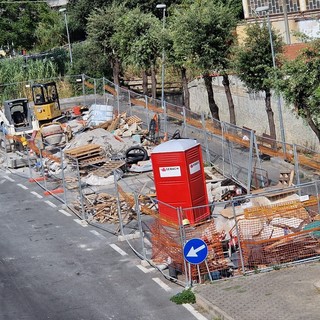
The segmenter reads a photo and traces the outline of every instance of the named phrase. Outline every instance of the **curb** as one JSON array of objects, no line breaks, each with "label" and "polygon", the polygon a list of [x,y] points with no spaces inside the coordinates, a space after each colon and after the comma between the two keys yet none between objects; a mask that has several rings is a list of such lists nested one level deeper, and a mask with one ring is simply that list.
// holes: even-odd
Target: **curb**
[{"label": "curb", "polygon": [[196,304],[200,307],[206,310],[211,316],[216,317],[217,317],[222,320],[235,320],[225,312],[202,296],[194,292],[196,296]]},{"label": "curb", "polygon": [[134,232],[136,233],[125,235],[119,235],[118,237],[118,241],[124,241],[129,240],[136,239],[140,237],[140,233],[138,232]]}]

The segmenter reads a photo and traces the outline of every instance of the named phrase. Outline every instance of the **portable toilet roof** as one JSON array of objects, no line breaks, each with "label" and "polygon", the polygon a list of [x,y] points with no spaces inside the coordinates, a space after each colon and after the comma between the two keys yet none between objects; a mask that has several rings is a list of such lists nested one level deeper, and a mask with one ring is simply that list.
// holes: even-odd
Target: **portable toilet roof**
[{"label": "portable toilet roof", "polygon": [[152,150],[152,154],[155,153],[160,153],[167,152],[165,153],[172,152],[183,152],[192,148],[200,144],[196,140],[192,139],[174,139],[163,143],[157,146]]}]

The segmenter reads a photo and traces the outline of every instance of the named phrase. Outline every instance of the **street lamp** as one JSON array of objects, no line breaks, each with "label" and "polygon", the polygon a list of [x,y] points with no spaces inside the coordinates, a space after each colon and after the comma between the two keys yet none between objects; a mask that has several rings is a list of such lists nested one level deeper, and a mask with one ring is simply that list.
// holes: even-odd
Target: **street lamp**
[{"label": "street lamp", "polygon": [[67,34],[68,42],[69,52],[70,60],[71,66],[73,62],[72,56],[72,52],[70,39],[68,26],[67,19],[66,8],[63,8],[59,9],[59,12],[64,13],[64,17]]},{"label": "street lamp", "polygon": [[[165,67],[165,53],[164,42],[162,39],[163,44],[162,59],[162,66],[161,85],[161,104],[163,110],[164,108],[164,85]],[[163,11],[163,32],[165,29],[165,22],[166,14],[165,16],[166,8],[166,4],[157,4],[156,7],[158,9],[162,9]],[[164,38],[164,33],[163,36]]]},{"label": "street lamp", "polygon": [[[269,6],[264,6],[260,7],[257,7],[255,10],[256,13],[265,12],[267,13],[268,27],[270,40],[271,52],[272,56],[273,68],[276,69],[275,55],[273,41],[272,34],[270,17],[269,12]],[[284,128],[282,111],[281,100],[280,96],[278,94],[278,111],[281,137],[283,149],[284,154],[286,154],[286,148],[285,135]]]}]

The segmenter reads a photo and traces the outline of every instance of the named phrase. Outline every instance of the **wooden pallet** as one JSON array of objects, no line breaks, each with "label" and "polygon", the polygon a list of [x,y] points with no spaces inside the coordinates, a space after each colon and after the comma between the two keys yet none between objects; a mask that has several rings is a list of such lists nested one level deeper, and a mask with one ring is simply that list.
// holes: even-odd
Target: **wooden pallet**
[{"label": "wooden pallet", "polygon": [[143,122],[138,116],[134,115],[132,116],[131,116],[127,118],[125,119],[127,120],[125,120],[128,125],[130,125],[134,123],[137,123],[138,124]]},{"label": "wooden pallet", "polygon": [[108,177],[112,172],[112,171],[122,167],[127,162],[123,161],[112,161],[108,160],[98,169],[90,172],[94,175],[101,177]]},{"label": "wooden pallet", "polygon": [[65,151],[66,156],[73,158],[77,158],[78,159],[89,154],[92,154],[100,152],[102,149],[100,145],[96,144],[89,144],[87,145],[78,147],[70,149]]},{"label": "wooden pallet", "polygon": [[95,157],[99,157],[104,156],[104,152],[101,148],[101,150],[88,153],[83,155],[79,157],[77,157],[75,158],[79,160],[77,161],[80,161],[93,158]]},{"label": "wooden pallet", "polygon": [[79,161],[79,167],[83,167],[92,165],[105,162],[107,161],[107,158],[104,156],[95,156],[97,157],[93,157],[89,158]]}]

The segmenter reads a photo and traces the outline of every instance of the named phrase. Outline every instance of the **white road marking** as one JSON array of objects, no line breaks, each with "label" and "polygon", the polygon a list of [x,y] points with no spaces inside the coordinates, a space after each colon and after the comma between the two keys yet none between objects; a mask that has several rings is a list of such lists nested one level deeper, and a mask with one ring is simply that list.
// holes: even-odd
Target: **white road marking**
[{"label": "white road marking", "polygon": [[170,292],[172,289],[159,278],[152,278],[153,282],[154,281],[165,290],[165,291]]},{"label": "white road marking", "polygon": [[88,226],[86,222],[82,220],[78,219],[73,219],[74,221],[83,227],[87,227]]},{"label": "white road marking", "polygon": [[127,255],[128,254],[116,245],[114,244],[110,244],[111,247],[116,251],[123,256]]},{"label": "white road marking", "polygon": [[46,203],[52,207],[55,207],[53,208],[57,207],[55,204],[48,200],[45,200]]},{"label": "white road marking", "polygon": [[145,273],[149,273],[155,270],[153,269],[155,268],[145,268],[145,267],[141,265],[137,265],[137,269],[138,268]]},{"label": "white road marking", "polygon": [[29,188],[21,184],[17,184],[17,186],[21,187],[21,188],[26,190]]},{"label": "white road marking", "polygon": [[71,214],[66,211],[62,209],[58,211],[66,216],[71,216]]},{"label": "white road marking", "polygon": [[2,184],[7,180],[4,179],[0,181],[0,184]]},{"label": "white road marking", "polygon": [[103,240],[107,239],[106,238],[98,232],[95,230],[91,230],[90,232],[95,235],[99,238]]},{"label": "white road marking", "polygon": [[42,196],[36,192],[34,191],[29,192],[34,195],[40,199],[44,197]]},{"label": "white road marking", "polygon": [[182,304],[187,310],[199,320],[209,320],[201,314],[196,310],[189,304]]},{"label": "white road marking", "polygon": [[4,178],[12,182],[16,181],[15,180],[7,176],[4,176]]},{"label": "white road marking", "polygon": [[148,245],[148,246],[152,246],[151,242],[146,238],[144,238],[144,243]]}]

